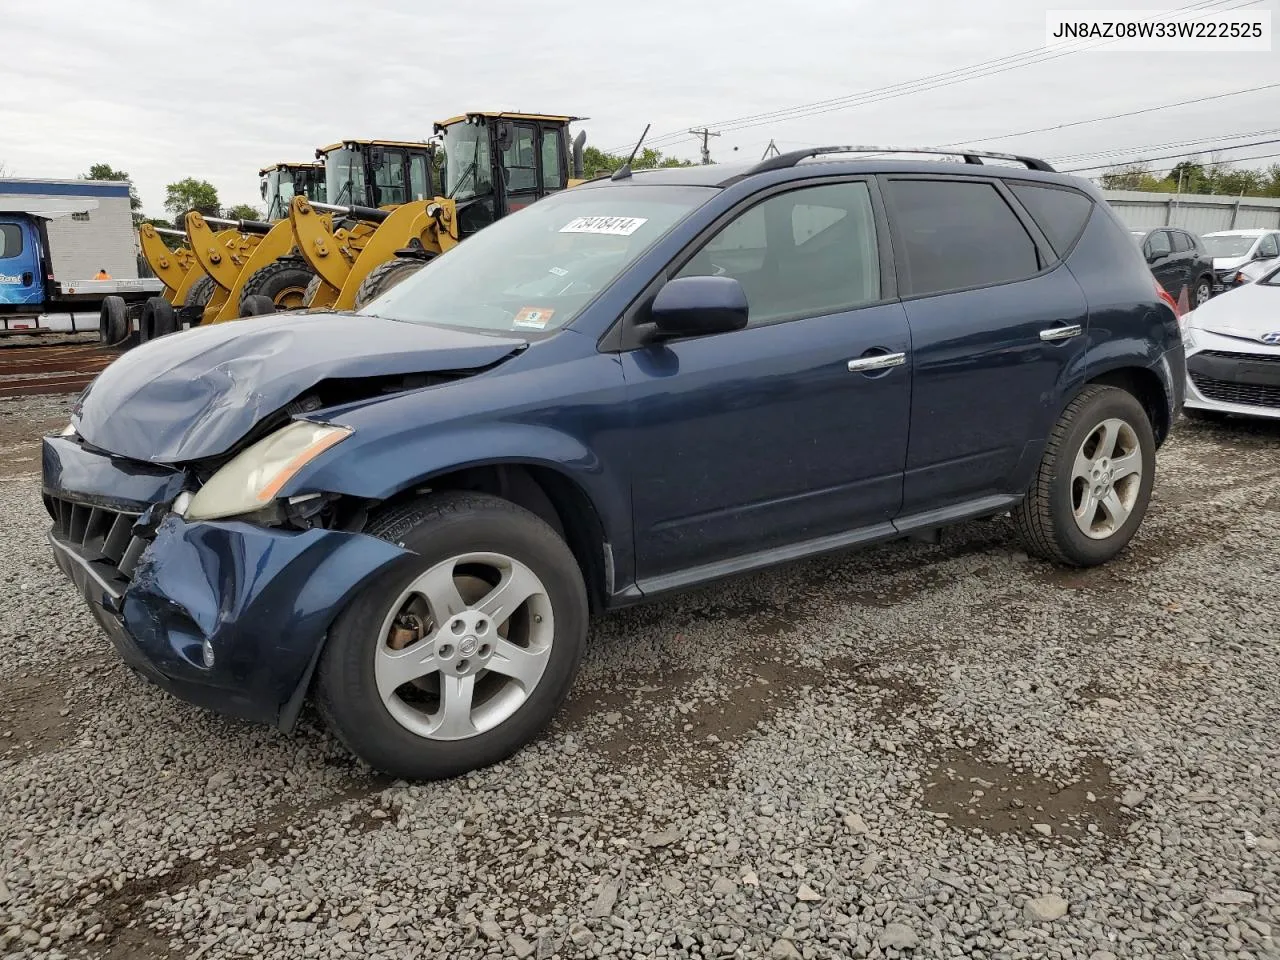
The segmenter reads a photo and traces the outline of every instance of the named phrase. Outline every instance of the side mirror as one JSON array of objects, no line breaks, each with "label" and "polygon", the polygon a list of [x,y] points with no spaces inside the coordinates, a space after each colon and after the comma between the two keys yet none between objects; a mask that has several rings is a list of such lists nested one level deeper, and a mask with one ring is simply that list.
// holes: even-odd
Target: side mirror
[{"label": "side mirror", "polygon": [[726,277],[705,276],[676,278],[666,283],[657,294],[650,309],[653,329],[650,339],[657,339],[705,335],[742,329],[748,322],[749,307],[745,291],[738,280]]},{"label": "side mirror", "polygon": [[511,123],[506,121],[500,121],[497,125],[495,133],[495,141],[498,151],[504,152],[511,147],[513,141],[514,135],[513,127]]},{"label": "side mirror", "polygon": [[1158,260],[1163,254],[1158,251],[1149,249],[1146,254],[1146,259],[1148,263],[1152,263]]}]

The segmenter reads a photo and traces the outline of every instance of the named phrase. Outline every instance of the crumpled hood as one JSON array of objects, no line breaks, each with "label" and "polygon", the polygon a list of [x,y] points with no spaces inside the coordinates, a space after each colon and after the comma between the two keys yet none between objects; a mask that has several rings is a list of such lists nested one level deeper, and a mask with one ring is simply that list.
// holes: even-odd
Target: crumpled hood
[{"label": "crumpled hood", "polygon": [[99,375],[78,404],[72,420],[81,436],[94,447],[132,459],[171,464],[224,454],[258,423],[327,378],[378,377],[475,369],[492,365],[525,346],[527,341],[356,315],[298,314],[225,323],[166,336],[125,353]]},{"label": "crumpled hood", "polygon": [[1225,335],[1254,339],[1271,332],[1280,332],[1280,287],[1251,283],[1234,289],[1213,298],[1187,315],[1190,326]]}]

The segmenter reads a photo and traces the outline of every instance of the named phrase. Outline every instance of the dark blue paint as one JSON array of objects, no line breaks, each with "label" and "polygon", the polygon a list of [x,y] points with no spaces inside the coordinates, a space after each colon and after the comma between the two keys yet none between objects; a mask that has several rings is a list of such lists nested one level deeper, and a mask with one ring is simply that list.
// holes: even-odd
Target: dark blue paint
[{"label": "dark blue paint", "polygon": [[[756,567],[1007,509],[1024,494],[1055,419],[1082,383],[1122,367],[1150,371],[1163,386],[1169,411],[1181,404],[1183,360],[1178,328],[1126,231],[1090,186],[1097,208],[1074,250],[1034,278],[975,290],[877,303],[854,310],[699,337],[634,344],[618,333],[620,318],[637,322],[681,255],[723,217],[770,188],[831,175],[952,172],[936,163],[851,162],[808,165],[740,179],[734,168],[663,171],[574,189],[636,191],[673,183],[726,184],[646,252],[565,329],[551,335],[493,336],[352,316],[285,317],[211,328],[157,341],[110,366],[85,397],[76,423],[89,443],[118,455],[69,468],[63,440],[46,443],[46,479],[75,499],[112,497],[163,504],[189,461],[227,453],[256,425],[323,380],[456,372],[448,382],[367,397],[307,415],[352,427],[353,434],[295,475],[281,496],[321,492],[369,502],[388,500],[464,467],[513,463],[556,472],[583,494],[600,521],[613,573],[598,590],[612,606]],[[405,555],[398,547],[357,534],[329,531],[292,532],[241,522],[187,524],[172,516],[163,521],[123,599],[123,618],[114,621],[93,584],[61,553],[58,561],[80,587],[128,660],[188,699],[222,710],[288,725],[329,625],[362,585]],[[906,353],[908,364],[868,373],[849,372],[848,361],[879,352]],[[1043,343],[1039,331],[1061,323],[1080,323],[1085,332],[1071,341]],[[965,167],[968,176],[1009,176],[1007,168]],[[1017,179],[1061,183],[1056,175],[1017,171]],[[895,290],[891,254],[885,245],[885,290]],[[204,667],[203,640],[214,643],[215,666]],[[877,207],[880,230],[893,228]]]},{"label": "dark blue paint", "polygon": [[[148,675],[183,699],[247,719],[285,726],[294,718],[282,716],[308,670],[334,617],[361,586],[407,554],[390,542],[359,534],[322,530],[287,532],[236,522],[186,523],[172,514],[161,523],[123,599],[121,621],[129,642],[149,667]],[[213,667],[204,666],[203,644],[207,639],[214,653]]]},{"label": "dark blue paint", "polygon": [[183,471],[114,456],[87,448],[77,438],[45,437],[42,448],[42,466],[43,488],[46,493],[83,503],[133,513],[141,513],[154,503],[171,502],[183,488],[186,478]]}]

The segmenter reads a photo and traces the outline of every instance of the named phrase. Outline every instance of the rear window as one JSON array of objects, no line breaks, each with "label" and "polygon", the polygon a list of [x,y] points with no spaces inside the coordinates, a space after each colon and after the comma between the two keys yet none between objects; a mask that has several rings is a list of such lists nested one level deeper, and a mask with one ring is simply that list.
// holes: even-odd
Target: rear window
[{"label": "rear window", "polygon": [[23,233],[18,224],[5,223],[0,225],[0,259],[15,257],[23,253]]},{"label": "rear window", "polygon": [[[1013,193],[1028,211],[1060,257],[1067,253],[1083,231],[1092,210],[1092,200],[1074,190],[1018,183],[1009,185]],[[1134,236],[1143,236],[1136,231]]]},{"label": "rear window", "polygon": [[994,185],[970,181],[892,180],[889,185],[896,229],[906,257],[910,293],[918,295],[983,286],[1026,278],[1038,272],[1041,266],[1036,245]]}]

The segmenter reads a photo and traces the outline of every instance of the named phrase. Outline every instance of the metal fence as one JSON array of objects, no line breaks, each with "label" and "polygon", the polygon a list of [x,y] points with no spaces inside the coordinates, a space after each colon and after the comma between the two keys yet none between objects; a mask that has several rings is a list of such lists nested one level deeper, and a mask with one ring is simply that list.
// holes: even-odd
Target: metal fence
[{"label": "metal fence", "polygon": [[1231,229],[1262,228],[1280,228],[1280,199],[1272,198],[1211,196],[1190,194],[1172,194],[1126,191],[1104,191],[1104,196],[1126,225],[1138,231],[1161,226],[1177,226],[1198,234]]}]

